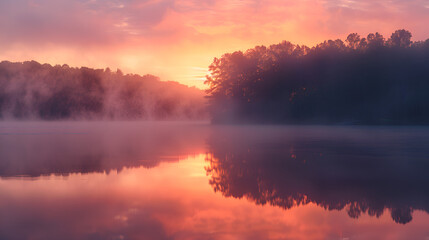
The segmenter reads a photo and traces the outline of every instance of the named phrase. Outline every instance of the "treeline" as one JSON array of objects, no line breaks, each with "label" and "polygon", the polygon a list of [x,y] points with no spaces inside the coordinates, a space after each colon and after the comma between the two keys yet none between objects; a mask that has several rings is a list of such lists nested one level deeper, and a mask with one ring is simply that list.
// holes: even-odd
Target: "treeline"
[{"label": "treeline", "polygon": [[209,88],[207,92],[210,99],[210,109],[213,123],[258,123],[339,124],[429,124],[429,40],[416,42],[411,41],[412,34],[405,30],[396,30],[387,41],[380,33],[370,34],[364,39],[356,33],[350,34],[345,41],[339,40],[329,40],[311,48],[301,45],[296,45],[286,41],[269,47],[259,46],[244,52],[239,51],[225,54],[220,58],[215,58],[209,68],[210,74],[205,82]]},{"label": "treeline", "polygon": [[141,76],[129,74],[125,75],[119,70],[114,72],[109,69],[73,68],[66,65],[59,65],[53,66],[32,61],[17,63],[2,61],[0,65],[0,119],[44,119],[48,120],[65,119],[136,119],[155,120],[204,119],[206,114],[203,91],[173,82],[162,82],[157,77],[150,75]]}]

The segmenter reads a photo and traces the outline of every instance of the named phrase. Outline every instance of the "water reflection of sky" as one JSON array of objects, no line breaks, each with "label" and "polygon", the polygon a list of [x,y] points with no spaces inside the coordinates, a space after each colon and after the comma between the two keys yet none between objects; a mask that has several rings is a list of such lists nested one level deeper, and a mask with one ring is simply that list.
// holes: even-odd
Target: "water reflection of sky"
[{"label": "water reflection of sky", "polygon": [[[20,134],[19,139],[0,136],[1,149],[0,210],[0,239],[366,239],[424,239],[429,236],[429,216],[421,203],[427,201],[427,178],[422,174],[427,154],[423,151],[427,134],[421,130],[398,131],[350,129],[337,130],[318,128],[295,129],[263,128],[242,129],[223,127],[217,127],[216,131],[211,131],[201,125],[183,126],[182,130],[165,126],[158,129],[141,127],[141,132],[109,126],[110,130],[99,131],[92,126],[82,129],[89,132],[90,138],[76,139],[74,135],[61,135],[54,141],[48,140],[49,145]],[[357,201],[363,198],[381,204],[382,211],[377,218],[365,211],[356,218],[351,217],[347,207],[325,207],[331,202]],[[411,208],[412,220],[404,224],[396,223],[392,218],[391,209],[396,203]],[[33,157],[14,151],[5,155],[5,146],[12,147],[11,141],[21,142],[27,149],[41,149],[42,155],[34,152]],[[308,201],[284,207],[281,203],[294,194],[306,194]],[[65,156],[60,165],[50,165],[55,159],[46,146],[53,145],[54,156]],[[382,179],[397,180],[389,191],[379,188],[388,186]],[[170,144],[171,148],[154,145],[147,146],[151,140]],[[99,156],[96,164],[85,165],[89,156]],[[377,175],[371,172],[359,177],[368,169],[385,170]],[[3,156],[20,156],[14,163]],[[113,159],[125,152],[128,158]],[[117,140],[105,140],[106,136],[117,136]],[[152,164],[146,165],[148,156],[153,156]],[[401,186],[397,184],[402,179],[409,185]],[[223,187],[214,191],[216,181]],[[30,159],[37,159],[37,164],[29,163]],[[366,181],[375,179],[375,183],[369,185]],[[33,177],[16,177],[16,175],[29,175]],[[401,164],[401,159],[407,160],[408,164]],[[320,161],[328,167],[321,169]],[[103,139],[105,145],[96,145]],[[385,166],[389,162],[397,167]],[[138,142],[147,144],[140,148]],[[80,166],[85,166],[84,171],[79,171]],[[404,175],[394,177],[398,172]],[[314,143],[309,148],[309,140]],[[392,150],[386,155],[386,149]]]}]

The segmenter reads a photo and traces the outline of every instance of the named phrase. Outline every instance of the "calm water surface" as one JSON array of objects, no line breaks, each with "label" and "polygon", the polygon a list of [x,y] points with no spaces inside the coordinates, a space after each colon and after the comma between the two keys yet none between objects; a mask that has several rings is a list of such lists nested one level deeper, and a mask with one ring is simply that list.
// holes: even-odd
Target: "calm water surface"
[{"label": "calm water surface", "polygon": [[429,127],[337,127],[315,126],[212,126],[206,123],[89,122],[0,122],[0,239],[402,239],[429,239]]}]

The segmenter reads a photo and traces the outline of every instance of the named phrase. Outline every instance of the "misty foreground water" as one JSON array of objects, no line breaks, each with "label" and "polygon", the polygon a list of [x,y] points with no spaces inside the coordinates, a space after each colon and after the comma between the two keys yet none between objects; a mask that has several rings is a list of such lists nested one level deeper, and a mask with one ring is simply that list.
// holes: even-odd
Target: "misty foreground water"
[{"label": "misty foreground water", "polygon": [[0,122],[0,239],[427,239],[429,235],[429,127],[305,126],[214,126],[204,122]]}]

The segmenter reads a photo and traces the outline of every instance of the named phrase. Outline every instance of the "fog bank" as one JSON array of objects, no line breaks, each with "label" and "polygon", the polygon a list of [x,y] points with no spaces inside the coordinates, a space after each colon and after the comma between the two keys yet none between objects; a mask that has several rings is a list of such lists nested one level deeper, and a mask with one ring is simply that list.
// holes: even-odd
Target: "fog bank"
[{"label": "fog bank", "polygon": [[198,89],[173,82],[162,82],[157,77],[150,75],[141,76],[129,74],[125,75],[119,70],[113,73],[110,69],[71,68],[67,65],[59,65],[53,66],[32,61],[20,63],[15,63],[4,61],[0,63],[0,119],[41,119],[46,120],[69,119],[87,119],[158,120],[197,120],[205,118],[204,92]]}]

